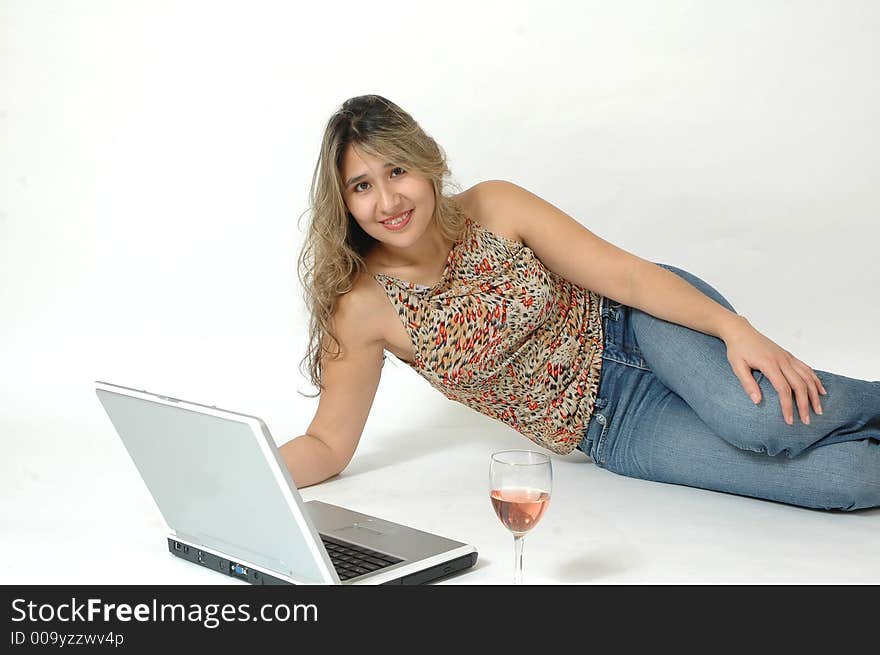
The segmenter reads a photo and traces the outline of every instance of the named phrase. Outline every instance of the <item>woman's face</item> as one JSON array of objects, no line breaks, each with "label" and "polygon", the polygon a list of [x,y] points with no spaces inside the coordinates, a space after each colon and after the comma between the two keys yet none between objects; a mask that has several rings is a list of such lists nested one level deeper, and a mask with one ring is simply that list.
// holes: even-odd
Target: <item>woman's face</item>
[{"label": "woman's face", "polygon": [[[429,227],[435,206],[433,186],[430,181],[393,164],[373,157],[349,143],[344,153],[341,169],[344,200],[349,211],[363,230],[377,240],[397,248],[405,248],[416,243]],[[404,213],[402,223],[396,220]]]}]

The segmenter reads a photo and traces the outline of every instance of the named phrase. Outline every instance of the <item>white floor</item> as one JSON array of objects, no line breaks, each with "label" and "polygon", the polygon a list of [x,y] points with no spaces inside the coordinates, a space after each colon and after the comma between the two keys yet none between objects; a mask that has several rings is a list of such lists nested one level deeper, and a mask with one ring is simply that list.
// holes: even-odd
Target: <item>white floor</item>
[{"label": "white floor", "polygon": [[[880,584],[880,510],[838,513],[802,509],[772,502],[624,478],[599,469],[578,452],[554,461],[554,492],[547,515],[525,542],[525,583],[538,584]],[[5,421],[0,503],[1,584],[244,584],[181,561],[167,553],[161,521],[143,484],[96,400],[93,416],[73,424],[66,418],[27,418]],[[492,512],[487,493],[488,458],[493,449],[528,447],[528,442],[506,428],[479,420],[475,425],[438,430],[370,429],[350,466],[341,476],[301,491],[305,500],[319,499],[471,543],[480,551],[475,568],[438,584],[508,584],[512,579],[513,543]]]}]

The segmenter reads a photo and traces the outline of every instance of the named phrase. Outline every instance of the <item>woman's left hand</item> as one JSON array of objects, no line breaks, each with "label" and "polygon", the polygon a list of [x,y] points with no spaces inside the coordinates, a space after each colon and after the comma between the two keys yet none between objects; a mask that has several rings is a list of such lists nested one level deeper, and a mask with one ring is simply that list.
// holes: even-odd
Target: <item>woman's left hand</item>
[{"label": "woman's left hand", "polygon": [[739,320],[731,322],[721,336],[727,347],[728,360],[746,392],[756,404],[761,401],[761,390],[751,373],[752,369],[760,370],[778,392],[783,415],[789,424],[793,424],[793,414],[792,391],[795,395],[801,420],[805,425],[810,423],[809,413],[810,403],[817,414],[823,414],[819,396],[828,394],[819,379],[811,368],[755,329],[744,317],[738,315]]}]

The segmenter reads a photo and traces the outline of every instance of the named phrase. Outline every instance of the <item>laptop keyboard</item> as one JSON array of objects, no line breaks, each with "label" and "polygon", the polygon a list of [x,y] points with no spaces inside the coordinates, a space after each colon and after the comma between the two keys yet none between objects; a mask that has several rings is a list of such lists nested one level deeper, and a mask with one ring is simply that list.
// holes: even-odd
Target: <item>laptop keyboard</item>
[{"label": "laptop keyboard", "polygon": [[403,561],[395,557],[359,546],[334,539],[321,534],[321,538],[340,579],[345,580],[369,573]]}]

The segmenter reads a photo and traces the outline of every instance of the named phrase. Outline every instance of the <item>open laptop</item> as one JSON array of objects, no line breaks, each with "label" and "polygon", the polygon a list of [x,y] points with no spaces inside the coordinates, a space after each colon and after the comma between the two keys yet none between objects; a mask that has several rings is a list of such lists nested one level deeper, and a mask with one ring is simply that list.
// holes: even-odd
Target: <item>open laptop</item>
[{"label": "open laptop", "polygon": [[473,566],[478,558],[474,546],[315,500],[304,502],[264,422],[257,417],[98,381],[94,385],[99,399],[155,501],[168,528],[167,545],[171,554],[203,567],[252,584],[420,584],[437,580]]}]

